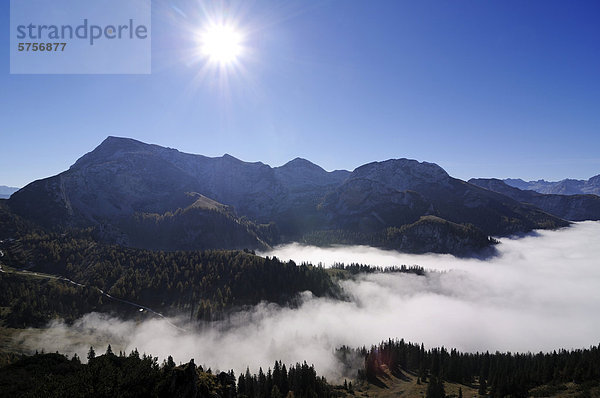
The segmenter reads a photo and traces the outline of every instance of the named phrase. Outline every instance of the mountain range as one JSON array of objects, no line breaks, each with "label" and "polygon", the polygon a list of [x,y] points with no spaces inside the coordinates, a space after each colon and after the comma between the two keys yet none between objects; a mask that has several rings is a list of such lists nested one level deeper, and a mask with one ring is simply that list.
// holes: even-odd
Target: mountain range
[{"label": "mountain range", "polygon": [[572,195],[552,194],[544,194],[531,190],[523,190],[513,187],[498,179],[472,179],[468,182],[470,183],[507,196],[522,203],[529,203],[549,213],[567,220],[575,221],[594,220],[600,220],[600,196],[589,194],[576,194]]},{"label": "mountain range", "polygon": [[13,193],[19,190],[19,188],[0,185],[0,199],[6,199],[10,197]]},{"label": "mountain range", "polygon": [[525,181],[521,179],[505,179],[504,182],[510,186],[523,190],[532,190],[540,193],[547,194],[576,195],[574,194],[589,194],[600,195],[600,174],[586,180],[566,179],[555,182],[551,182],[543,180],[531,181]]},{"label": "mountain range", "polygon": [[67,170],[55,176],[33,182],[11,196],[7,203],[10,210],[25,219],[46,228],[57,229],[94,227],[102,239],[130,246],[166,250],[217,248],[250,248],[263,249],[275,244],[293,241],[317,244],[365,244],[413,252],[434,252],[464,254],[484,249],[494,242],[488,237],[521,233],[540,228],[557,228],[569,225],[565,217],[542,210],[531,203],[454,178],[436,164],[406,159],[394,159],[366,164],[351,172],[342,170],[329,172],[305,159],[297,158],[279,167],[271,167],[260,162],[245,162],[228,155],[212,157],[182,153],[174,149],[144,143],[128,138],[109,137],[95,149],[78,160]]}]

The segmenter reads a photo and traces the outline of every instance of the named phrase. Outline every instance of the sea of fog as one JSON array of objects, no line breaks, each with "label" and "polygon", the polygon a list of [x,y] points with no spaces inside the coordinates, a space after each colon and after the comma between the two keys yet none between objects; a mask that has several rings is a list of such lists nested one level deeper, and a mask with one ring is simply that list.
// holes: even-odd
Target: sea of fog
[{"label": "sea of fog", "polygon": [[248,366],[255,371],[261,366],[265,369],[278,359],[287,364],[305,360],[315,365],[318,372],[333,379],[341,375],[333,350],[340,345],[355,347],[374,344],[391,337],[434,346],[454,347],[464,351],[546,351],[563,348],[581,348],[600,343],[600,222],[583,222],[557,231],[542,231],[517,239],[503,238],[498,246],[498,256],[487,260],[457,258],[449,255],[412,255],[359,246],[351,247],[319,248],[294,244],[282,246],[263,254],[297,262],[322,263],[326,266],[338,262],[386,266],[399,265],[419,265],[434,271],[424,277],[408,274],[371,274],[340,283],[351,300],[345,301],[317,298],[305,293],[299,308],[293,309],[264,304],[235,316],[227,323],[218,323],[200,330],[184,325],[188,331],[177,330],[164,320],[155,319],[140,323],[124,321],[99,314],[88,314],[70,327],[56,321],[41,333],[24,332],[20,337],[31,348],[79,355],[84,358],[92,343],[100,353],[110,341],[114,350],[130,351],[135,348],[163,359],[171,354],[178,363],[194,358],[197,364],[206,364],[214,369],[242,371]]}]

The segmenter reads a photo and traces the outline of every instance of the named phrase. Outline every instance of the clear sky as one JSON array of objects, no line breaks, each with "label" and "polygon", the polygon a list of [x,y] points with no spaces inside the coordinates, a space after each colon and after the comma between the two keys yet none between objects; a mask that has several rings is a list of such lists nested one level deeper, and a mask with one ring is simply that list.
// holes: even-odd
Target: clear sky
[{"label": "clear sky", "polygon": [[[600,171],[600,1],[526,1],[522,0],[474,1],[245,1],[222,4],[192,0],[152,1],[152,75],[9,75],[9,1],[1,0],[0,55],[0,185],[20,186],[67,169],[75,160],[98,145],[108,135],[123,136],[199,154],[217,156],[227,153],[247,161],[260,161],[276,167],[299,155],[327,169],[351,169],[371,161],[405,157],[437,163],[455,177],[520,177],[526,179],[589,178]],[[233,67],[218,69],[199,57],[194,32],[219,12],[233,20],[244,35],[244,50]]]}]

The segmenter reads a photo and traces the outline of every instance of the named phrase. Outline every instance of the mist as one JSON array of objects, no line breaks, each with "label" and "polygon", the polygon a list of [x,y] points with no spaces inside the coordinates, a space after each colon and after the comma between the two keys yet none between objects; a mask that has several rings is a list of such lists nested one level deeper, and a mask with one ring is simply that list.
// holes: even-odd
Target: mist
[{"label": "mist", "polygon": [[251,370],[266,369],[277,359],[289,364],[306,360],[315,365],[317,372],[335,380],[343,375],[333,353],[338,346],[369,346],[389,337],[400,338],[430,347],[443,345],[465,351],[491,351],[532,352],[586,347],[600,343],[600,318],[597,314],[600,303],[600,222],[582,222],[558,231],[543,231],[518,239],[503,238],[498,246],[498,256],[487,260],[457,258],[449,255],[413,255],[360,246],[350,247],[321,248],[292,244],[279,247],[263,255],[328,266],[336,262],[369,264],[382,266],[419,265],[431,271],[425,276],[406,274],[370,274],[339,282],[349,298],[345,301],[314,297],[304,292],[299,307],[292,309],[264,303],[246,312],[235,314],[231,319],[200,328],[175,319],[170,321],[183,326],[187,331],[178,330],[164,320],[154,319],[139,323],[117,319],[103,314],[88,314],[70,326],[55,321],[41,332],[26,331],[19,337],[30,350],[41,349],[85,357],[91,344],[101,354],[110,342],[114,351],[135,349],[163,359],[172,354],[176,362],[188,362],[190,358],[213,369],[243,371],[249,366]]}]

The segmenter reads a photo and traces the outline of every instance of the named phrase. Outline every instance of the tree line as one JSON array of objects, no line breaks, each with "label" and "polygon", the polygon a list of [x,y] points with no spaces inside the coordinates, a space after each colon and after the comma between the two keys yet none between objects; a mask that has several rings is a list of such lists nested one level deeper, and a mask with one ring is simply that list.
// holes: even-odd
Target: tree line
[{"label": "tree line", "polygon": [[408,266],[404,265],[398,266],[390,266],[386,267],[366,265],[365,264],[353,263],[346,265],[343,263],[334,263],[331,268],[337,270],[347,271],[350,275],[378,273],[406,273],[424,276],[426,272],[424,268],[418,265]]},{"label": "tree line", "polygon": [[87,357],[87,363],[83,363],[76,354],[70,359],[58,353],[50,354],[37,353],[31,356],[26,356],[0,369],[0,391],[7,396],[17,397],[28,396],[61,397],[132,397],[239,398],[281,398],[285,397],[308,398],[327,398],[343,395],[331,386],[325,378],[318,376],[313,366],[298,363],[287,368],[280,361],[276,361],[272,371],[269,367],[266,373],[260,368],[258,374],[253,374],[247,369],[236,378],[233,370],[215,373],[195,364],[193,358],[189,363],[177,366],[171,357],[159,364],[158,359],[146,354],[140,355],[136,348],[128,355],[114,353],[109,345],[105,353],[97,356],[95,350],[91,347]]},{"label": "tree line", "polygon": [[364,367],[358,371],[358,377],[374,383],[382,374],[382,364],[393,371],[409,371],[416,374],[418,383],[429,382],[428,391],[429,398],[444,397],[443,381],[478,386],[480,395],[494,397],[527,397],[532,389],[545,385],[555,385],[563,383],[574,383],[586,386],[598,386],[600,382],[600,345],[584,349],[554,351],[550,353],[488,353],[460,353],[456,349],[436,348],[425,350],[423,345],[408,343],[403,340],[394,340],[390,339],[368,349],[364,348],[353,350],[347,347],[341,347],[338,351],[338,355],[342,360],[351,358],[353,353],[357,353],[364,358]]},{"label": "tree line", "polygon": [[[90,347],[85,364],[76,354],[70,359],[63,355],[38,353],[11,359],[9,364],[0,368],[0,391],[9,396],[82,397],[175,397],[248,398],[325,398],[361,394],[361,385],[359,380],[357,392],[346,380],[343,386],[334,386],[318,375],[314,367],[304,362],[287,367],[279,360],[265,372],[261,369],[253,375],[248,368],[237,377],[233,371],[217,372],[196,365],[193,359],[188,363],[177,366],[170,356],[160,364],[157,358],[133,350],[128,356],[124,352],[114,353],[109,345],[104,355],[97,355],[94,349]],[[577,383],[581,397],[591,396],[600,386],[600,345],[584,349],[555,351],[548,353],[461,353],[454,349],[434,348],[426,350],[422,345],[391,339],[370,348],[351,349],[343,346],[337,352],[339,360],[347,360],[355,355],[364,356],[364,366],[358,371],[358,378],[376,384],[386,366],[393,372],[407,371],[417,375],[417,383],[427,384],[426,398],[445,397],[444,382],[450,382],[477,387],[481,397],[501,397],[551,396],[566,388],[563,383]]]}]

